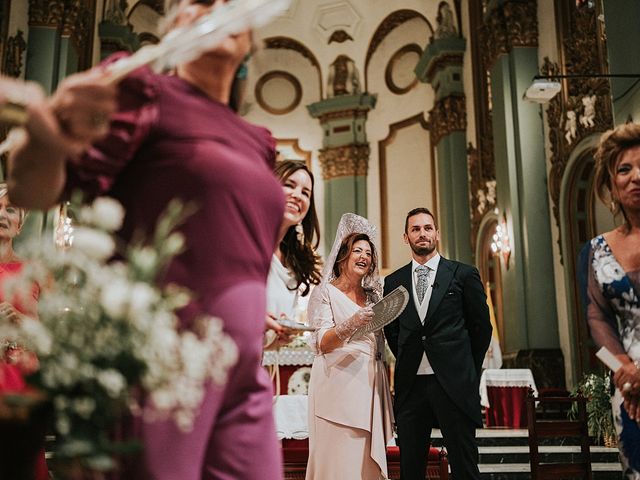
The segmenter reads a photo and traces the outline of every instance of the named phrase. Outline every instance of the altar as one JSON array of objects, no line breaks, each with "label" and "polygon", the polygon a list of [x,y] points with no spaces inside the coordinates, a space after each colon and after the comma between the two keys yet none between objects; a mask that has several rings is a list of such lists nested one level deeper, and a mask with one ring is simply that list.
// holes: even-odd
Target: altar
[{"label": "altar", "polygon": [[263,355],[263,364],[271,374],[273,385],[275,395],[289,395],[306,394],[310,375],[310,370],[315,354],[313,350],[307,346],[298,346],[293,348],[285,347],[275,350],[265,351]]},{"label": "altar", "polygon": [[534,395],[538,394],[536,386],[531,370],[527,369],[485,369],[482,374],[480,382],[480,391],[481,405],[486,408],[485,418],[487,427],[527,428],[526,400],[529,389],[533,389]]}]

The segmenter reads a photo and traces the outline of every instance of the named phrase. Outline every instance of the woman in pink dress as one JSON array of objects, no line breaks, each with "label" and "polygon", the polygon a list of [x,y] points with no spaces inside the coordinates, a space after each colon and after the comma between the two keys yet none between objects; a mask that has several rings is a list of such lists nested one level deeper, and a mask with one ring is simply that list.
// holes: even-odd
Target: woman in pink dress
[{"label": "woman in pink dress", "polygon": [[373,241],[375,229],[366,219],[354,214],[344,214],[339,223],[335,241],[324,268],[322,282],[313,290],[309,303],[308,314],[311,325],[317,329],[312,336],[312,345],[316,351],[309,386],[309,457],[306,475],[306,480],[345,479],[378,480],[388,478],[386,455],[386,445],[393,437],[393,418],[391,398],[384,360],[384,337],[381,331],[352,338],[357,329],[365,325],[373,319],[373,310],[369,307],[381,298],[382,286],[378,275],[376,250]]},{"label": "woman in pink dress", "polygon": [[[179,314],[185,328],[201,314],[221,317],[225,330],[237,344],[240,356],[224,386],[209,385],[193,430],[185,434],[171,421],[141,424],[144,451],[143,472],[129,473],[126,478],[172,480],[279,480],[284,475],[272,415],[272,397],[269,379],[261,365],[262,341],[265,318],[265,285],[283,214],[283,191],[272,171],[275,158],[274,141],[268,130],[247,123],[228,106],[237,70],[252,47],[249,31],[226,38],[221,45],[194,60],[180,65],[170,74],[156,74],[146,67],[138,70],[118,84],[117,106],[103,140],[96,142],[83,156],[70,158],[52,153],[43,158],[41,144],[31,135],[26,144],[12,155],[9,181],[11,199],[27,206],[46,208],[77,187],[91,195],[108,194],[122,203],[127,213],[120,234],[125,242],[135,235],[150,233],[170,201],[176,198],[197,208],[181,227],[187,249],[170,264],[164,279],[192,290],[195,300]],[[103,98],[102,116],[91,112],[102,103],[94,102],[93,108],[67,107],[82,100],[77,93],[86,87],[86,75],[99,76],[99,70],[67,79],[50,102],[60,127],[69,138],[84,137],[88,128],[101,128],[99,119],[110,113],[107,87],[87,96],[88,100]],[[224,1],[184,0],[167,5],[176,7],[170,27],[189,25]]]}]

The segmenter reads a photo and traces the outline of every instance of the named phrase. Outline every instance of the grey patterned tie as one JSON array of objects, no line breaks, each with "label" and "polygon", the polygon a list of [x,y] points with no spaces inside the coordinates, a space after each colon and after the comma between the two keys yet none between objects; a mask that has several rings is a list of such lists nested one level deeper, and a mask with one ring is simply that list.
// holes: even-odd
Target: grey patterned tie
[{"label": "grey patterned tie", "polygon": [[416,268],[417,276],[416,291],[418,298],[420,304],[422,304],[426,292],[428,287],[428,283],[431,269],[423,265],[421,265]]}]

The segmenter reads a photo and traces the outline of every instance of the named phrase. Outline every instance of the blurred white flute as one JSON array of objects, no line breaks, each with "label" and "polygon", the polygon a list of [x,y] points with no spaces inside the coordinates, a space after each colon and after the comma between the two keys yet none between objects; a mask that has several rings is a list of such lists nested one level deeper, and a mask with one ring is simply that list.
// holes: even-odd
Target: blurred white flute
[{"label": "blurred white flute", "polygon": [[[194,60],[206,52],[212,50],[228,37],[266,24],[286,11],[292,0],[235,0],[221,6],[201,17],[192,24],[172,30],[157,44],[145,46],[130,56],[120,59],[107,67],[105,81],[109,84],[117,83],[133,71],[145,65],[150,65],[157,72],[168,70],[179,64]],[[19,83],[14,80],[3,82],[0,77],[0,92],[7,99],[0,109],[0,124],[12,126],[20,126],[25,124],[28,116],[25,107],[33,92],[33,85],[27,82]],[[9,136],[0,145],[0,155],[14,148],[21,135]]]},{"label": "blurred white flute", "polygon": [[133,55],[122,59],[110,65],[107,69],[107,82],[116,83],[134,70],[145,65],[151,65],[155,71],[163,71],[173,68],[177,65],[196,59],[204,53],[216,47],[225,39],[231,35],[240,33],[250,28],[256,28],[266,24],[286,11],[290,4],[291,0],[236,0],[220,6],[210,13],[201,17],[192,24],[172,30],[157,44],[143,47]]}]

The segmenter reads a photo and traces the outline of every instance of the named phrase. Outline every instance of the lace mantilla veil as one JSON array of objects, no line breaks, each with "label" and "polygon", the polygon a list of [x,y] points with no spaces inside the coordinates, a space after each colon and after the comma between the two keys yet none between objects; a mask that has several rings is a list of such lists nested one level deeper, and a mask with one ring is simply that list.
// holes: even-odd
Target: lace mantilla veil
[{"label": "lace mantilla veil", "polygon": [[[329,255],[326,259],[322,273],[322,278],[320,283],[314,287],[309,299],[307,312],[310,325],[315,328],[320,328],[321,320],[317,314],[322,303],[323,293],[328,283],[332,282],[336,278],[334,274],[333,269],[340,247],[344,239],[349,235],[353,233],[361,233],[366,234],[374,245],[376,252],[379,258],[379,250],[375,241],[376,227],[369,223],[367,219],[356,214],[351,213],[347,213],[342,216],[338,225],[335,239]],[[368,303],[374,303],[378,301],[382,298],[383,289],[379,274],[378,266],[377,264],[375,270],[363,278],[362,286],[367,293]],[[309,344],[315,349],[317,349],[317,334],[315,331],[311,336]]]}]

